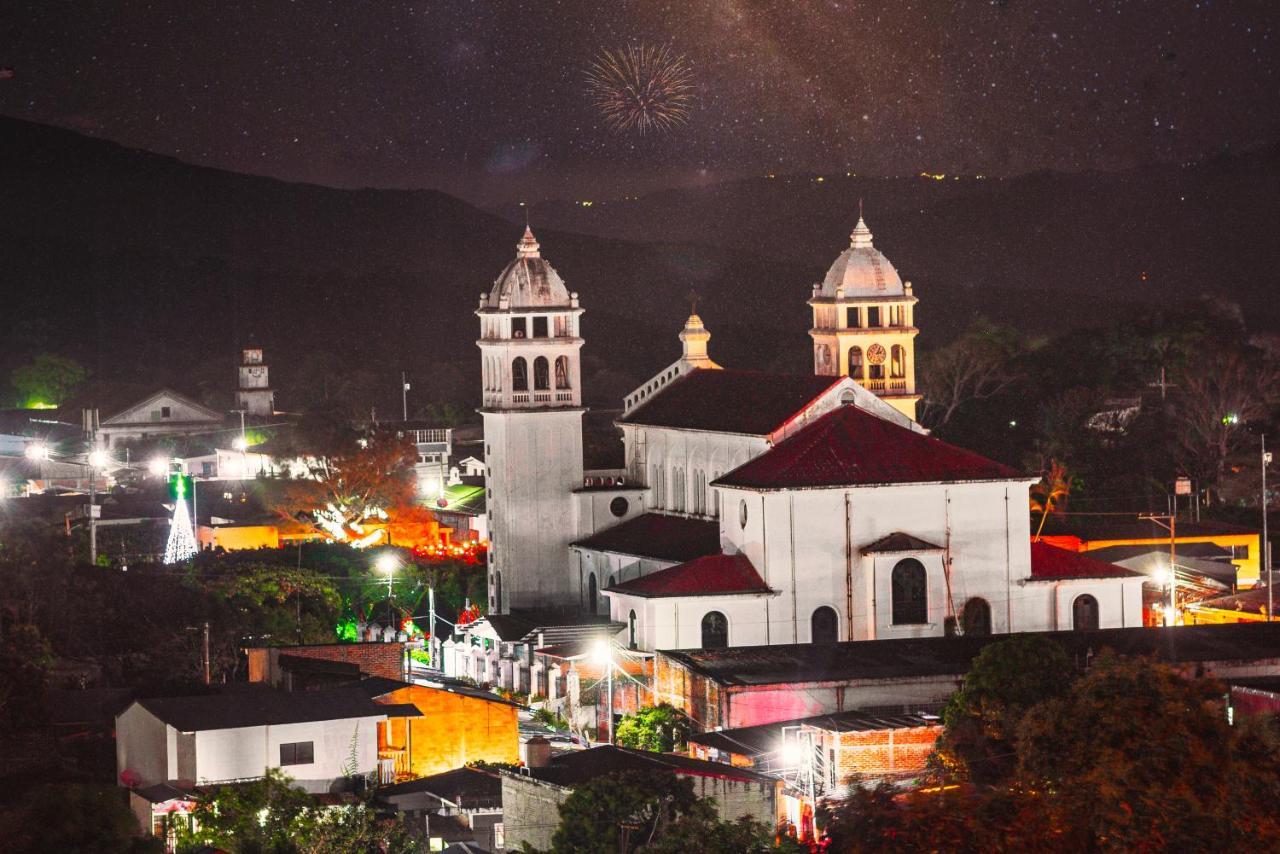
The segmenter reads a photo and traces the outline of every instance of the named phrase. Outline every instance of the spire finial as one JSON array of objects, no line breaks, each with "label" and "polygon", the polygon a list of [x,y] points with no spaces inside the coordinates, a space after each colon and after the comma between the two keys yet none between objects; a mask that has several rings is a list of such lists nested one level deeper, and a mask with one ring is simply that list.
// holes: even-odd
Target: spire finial
[{"label": "spire finial", "polygon": [[859,200],[859,215],[858,220],[851,234],[851,248],[868,248],[872,247],[872,233],[866,225],[864,220],[863,211],[863,202],[861,198]]},{"label": "spire finial", "polygon": [[527,223],[523,235],[517,246],[518,257],[539,257],[539,251],[540,247],[530,227]]},{"label": "spire finial", "polygon": [[690,304],[690,312],[691,316],[696,316],[698,303],[700,301],[700,297],[696,290],[691,288],[684,297]]}]

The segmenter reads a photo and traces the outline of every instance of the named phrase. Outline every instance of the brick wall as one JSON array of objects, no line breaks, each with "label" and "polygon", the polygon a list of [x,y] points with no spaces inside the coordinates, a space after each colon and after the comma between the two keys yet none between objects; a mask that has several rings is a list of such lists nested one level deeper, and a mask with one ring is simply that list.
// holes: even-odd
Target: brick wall
[{"label": "brick wall", "polygon": [[853,775],[875,777],[916,773],[924,769],[926,759],[933,750],[937,739],[943,730],[940,726],[921,727],[863,732],[840,733],[836,755],[837,782],[842,782]]},{"label": "brick wall", "polygon": [[357,664],[362,674],[393,679],[404,679],[403,665],[405,644],[401,642],[364,642],[357,643],[323,644],[281,647],[248,648],[249,681],[277,684],[279,679],[278,656],[283,654],[300,657]]}]

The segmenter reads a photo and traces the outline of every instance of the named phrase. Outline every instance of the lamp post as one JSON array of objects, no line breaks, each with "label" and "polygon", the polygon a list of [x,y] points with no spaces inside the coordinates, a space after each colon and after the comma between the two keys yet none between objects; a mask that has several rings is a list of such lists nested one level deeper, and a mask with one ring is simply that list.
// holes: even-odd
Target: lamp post
[{"label": "lamp post", "polygon": [[1273,621],[1273,602],[1272,570],[1268,532],[1267,466],[1271,461],[1271,454],[1266,450],[1265,441],[1265,434],[1261,434],[1261,493],[1262,515],[1262,533],[1261,554],[1267,573],[1267,622]]},{"label": "lamp post", "polygon": [[382,551],[375,561],[375,569],[387,575],[388,595],[388,625],[394,624],[394,617],[392,609],[393,584],[394,574],[400,562],[392,551]]},{"label": "lamp post", "polygon": [[602,663],[606,669],[607,712],[606,721],[608,742],[611,746],[614,740],[613,735],[613,705],[612,672],[613,666],[611,644],[608,639],[601,639],[596,647],[595,656],[597,663]]}]

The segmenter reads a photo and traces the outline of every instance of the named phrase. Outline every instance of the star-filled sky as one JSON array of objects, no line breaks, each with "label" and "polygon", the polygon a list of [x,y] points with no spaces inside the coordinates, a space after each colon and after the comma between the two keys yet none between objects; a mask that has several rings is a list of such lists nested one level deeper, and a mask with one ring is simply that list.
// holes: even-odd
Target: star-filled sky
[{"label": "star-filled sky", "polygon": [[[338,186],[439,187],[479,203],[543,197],[608,197],[767,172],[832,171],[893,175],[932,172],[1008,175],[1039,169],[1109,169],[1248,149],[1280,140],[1280,2],[1057,0],[874,0],[349,0],[180,0],[37,0],[0,17],[0,113],[58,125],[205,165]],[[599,51],[633,44],[666,45],[687,61],[696,91],[687,123],[665,135],[612,131],[592,104],[584,76]]]}]

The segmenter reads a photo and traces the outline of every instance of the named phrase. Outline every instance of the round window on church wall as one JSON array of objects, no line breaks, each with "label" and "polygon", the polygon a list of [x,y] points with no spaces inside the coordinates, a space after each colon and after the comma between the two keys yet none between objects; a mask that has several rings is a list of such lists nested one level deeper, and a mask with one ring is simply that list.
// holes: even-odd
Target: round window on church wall
[{"label": "round window on church wall", "polygon": [[625,515],[629,508],[629,501],[624,497],[618,496],[611,501],[609,507],[611,513],[616,517],[621,517]]},{"label": "round window on church wall", "polygon": [[740,526],[745,529],[748,519],[748,509],[746,500],[744,499],[740,501]]}]

